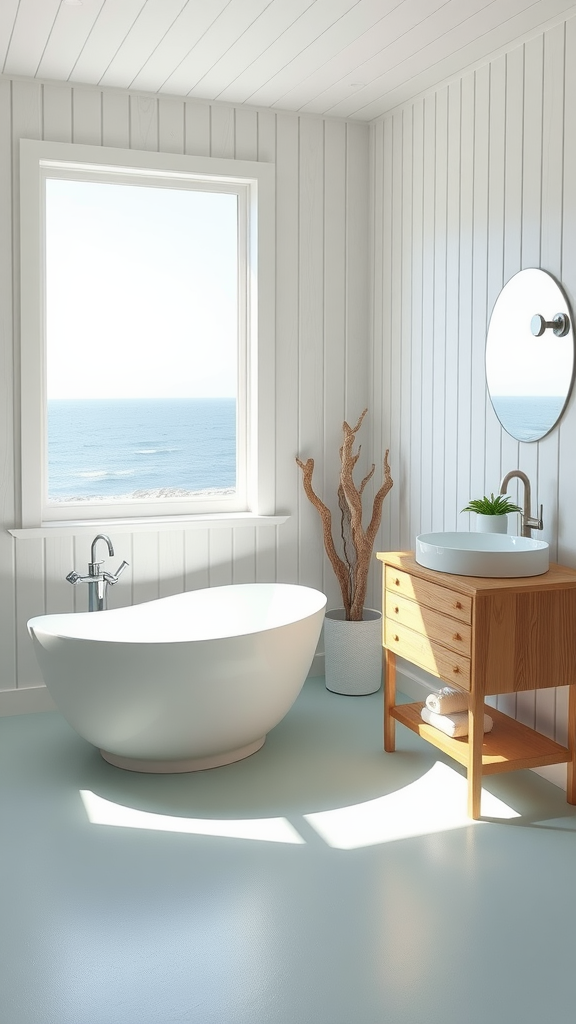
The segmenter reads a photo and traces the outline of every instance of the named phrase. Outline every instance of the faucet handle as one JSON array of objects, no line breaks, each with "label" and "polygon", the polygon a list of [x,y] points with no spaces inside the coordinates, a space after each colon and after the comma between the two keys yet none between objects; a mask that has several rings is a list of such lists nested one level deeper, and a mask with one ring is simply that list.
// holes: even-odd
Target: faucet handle
[{"label": "faucet handle", "polygon": [[541,504],[538,518],[534,518],[529,516],[525,518],[524,523],[528,528],[541,530],[544,528],[543,519],[543,505]]},{"label": "faucet handle", "polygon": [[80,575],[77,571],[73,570],[65,577],[68,582],[74,585],[78,583],[82,577]]},{"label": "faucet handle", "polygon": [[115,574],[111,575],[107,573],[104,574],[106,577],[109,584],[113,585],[118,582],[120,576],[129,565],[129,563],[124,560],[119,567]]}]

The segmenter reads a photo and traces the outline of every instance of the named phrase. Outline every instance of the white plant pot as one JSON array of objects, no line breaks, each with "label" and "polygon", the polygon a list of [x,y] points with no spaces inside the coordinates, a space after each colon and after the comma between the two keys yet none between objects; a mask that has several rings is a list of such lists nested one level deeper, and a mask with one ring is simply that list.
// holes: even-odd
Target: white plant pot
[{"label": "white plant pot", "polygon": [[497,515],[487,515],[476,513],[476,532],[506,534],[508,529],[508,519],[507,514]]},{"label": "white plant pot", "polygon": [[324,623],[325,663],[325,681],[327,689],[335,693],[351,695],[363,695],[375,692],[380,688],[382,676],[382,615],[380,611],[364,608],[362,621],[346,621],[344,609],[337,609],[326,612]]}]

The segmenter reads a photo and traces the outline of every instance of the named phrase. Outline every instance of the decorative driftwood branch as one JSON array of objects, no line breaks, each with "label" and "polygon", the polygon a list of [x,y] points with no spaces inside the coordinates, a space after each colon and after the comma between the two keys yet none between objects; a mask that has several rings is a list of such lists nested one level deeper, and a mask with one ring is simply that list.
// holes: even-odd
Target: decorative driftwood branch
[{"label": "decorative driftwood branch", "polygon": [[330,509],[325,505],[313,489],[312,480],[315,460],[309,459],[304,463],[297,457],[296,461],[303,473],[303,484],[306,495],[318,511],[321,518],[325,549],[339,583],[347,620],[361,620],[365,601],[369,567],[376,535],[380,525],[384,499],[393,485],[388,458],[390,450],[386,450],[384,461],[384,481],[374,498],[371,518],[368,527],[364,529],[362,518],[362,495],[367,484],[376,470],[374,464],[357,488],[353,478],[353,471],[360,454],[360,446],[355,454],[352,447],[368,409],[364,409],[354,428],[344,421],[343,426],[344,439],[340,452],[341,470],[337,497],[341,516],[341,535],[344,559],[338,555],[332,535],[332,521]]}]

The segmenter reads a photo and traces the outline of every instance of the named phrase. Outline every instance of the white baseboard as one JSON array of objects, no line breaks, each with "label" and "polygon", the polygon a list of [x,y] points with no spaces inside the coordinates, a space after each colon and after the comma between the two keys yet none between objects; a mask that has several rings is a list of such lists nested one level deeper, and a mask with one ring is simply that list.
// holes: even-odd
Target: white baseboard
[{"label": "white baseboard", "polygon": [[41,686],[23,687],[16,689],[0,690],[0,717],[29,713],[52,711],[57,709],[45,685]]},{"label": "white baseboard", "polygon": [[[443,685],[440,681],[407,662],[400,663],[399,659],[397,669],[397,690],[416,701],[424,701],[429,693]],[[537,774],[567,792],[567,767],[565,763],[530,769]]]}]

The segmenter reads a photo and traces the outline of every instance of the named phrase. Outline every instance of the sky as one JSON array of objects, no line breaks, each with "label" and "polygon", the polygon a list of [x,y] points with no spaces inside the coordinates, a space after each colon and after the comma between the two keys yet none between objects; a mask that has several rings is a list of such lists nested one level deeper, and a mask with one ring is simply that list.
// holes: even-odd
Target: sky
[{"label": "sky", "polygon": [[213,397],[236,396],[237,368],[237,197],[231,194],[125,184],[113,184],[48,179],[46,197],[47,399]]}]

